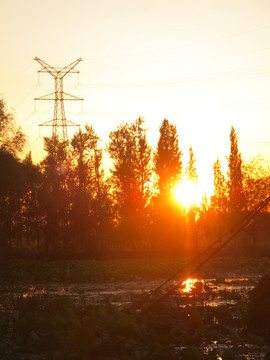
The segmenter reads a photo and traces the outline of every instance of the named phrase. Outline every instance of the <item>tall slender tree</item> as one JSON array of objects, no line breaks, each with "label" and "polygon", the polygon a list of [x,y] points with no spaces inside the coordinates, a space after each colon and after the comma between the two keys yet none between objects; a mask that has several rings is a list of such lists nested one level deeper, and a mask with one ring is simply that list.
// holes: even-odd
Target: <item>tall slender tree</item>
[{"label": "tall slender tree", "polygon": [[157,177],[157,195],[154,200],[152,216],[153,218],[151,236],[152,246],[162,253],[167,252],[173,252],[180,248],[179,247],[180,242],[183,244],[184,233],[185,231],[183,227],[184,221],[182,214],[182,210],[178,203],[176,202],[172,192],[182,177],[182,160],[181,162],[182,153],[179,149],[178,135],[177,134],[176,126],[172,124],[166,119],[164,119],[160,128],[160,135],[154,159],[154,166]]},{"label": "tall slender tree", "polygon": [[[199,244],[198,243],[198,231],[196,221],[196,217],[198,212],[198,208],[195,204],[191,204],[187,214],[189,229],[189,233],[191,250],[196,252],[198,249]],[[195,184],[197,184],[198,177],[197,172],[195,165],[196,161],[192,147],[193,146],[190,146],[189,151],[189,158],[188,165],[186,169],[186,174],[187,180],[192,182]]]},{"label": "tall slender tree", "polygon": [[231,211],[241,211],[244,207],[246,202],[245,199],[243,187],[242,161],[241,153],[239,152],[238,145],[238,138],[234,127],[232,125],[230,135],[230,155],[228,159],[229,163],[228,179],[229,199],[229,203]]},{"label": "tall slender tree", "polygon": [[160,194],[162,194],[165,192],[170,192],[173,188],[179,181],[181,177],[182,173],[182,160],[181,162],[182,153],[179,149],[178,135],[177,134],[176,126],[172,124],[166,119],[164,119],[160,128],[160,135],[154,160],[155,170],[158,177],[158,186]]},{"label": "tall slender tree", "polygon": [[213,166],[214,176],[214,192],[212,196],[211,197],[211,207],[216,214],[219,214],[224,213],[227,211],[228,201],[228,195],[227,197],[228,190],[225,177],[222,172],[221,169],[221,163],[219,159],[217,159]]},{"label": "tall slender tree", "polygon": [[67,234],[68,209],[69,201],[68,184],[67,180],[70,169],[70,161],[67,155],[67,146],[66,142],[61,142],[57,136],[54,136],[50,138],[44,138],[44,148],[47,154],[43,161],[41,162],[41,166],[44,177],[44,207],[46,210],[47,225],[45,235],[45,247],[47,252],[52,252],[56,249],[61,247],[66,246]]},{"label": "tall slender tree", "polygon": [[113,191],[118,217],[119,229],[122,235],[121,238],[129,239],[125,243],[130,249],[134,249],[140,241],[146,222],[146,214],[145,210],[150,198],[151,162],[151,149],[146,140],[146,131],[143,119],[139,117],[136,121],[130,124],[126,123],[121,125],[114,131],[110,133],[110,141],[108,147],[108,151],[113,162],[113,169],[111,169],[113,187]]},{"label": "tall slender tree", "polygon": [[186,175],[188,180],[197,183],[198,179],[197,170],[195,166],[195,164],[197,160],[195,158],[192,146],[190,146],[189,151],[189,158],[188,165],[186,169]]},{"label": "tall slender tree", "polygon": [[71,177],[72,181],[71,190],[71,225],[73,238],[77,240],[77,244],[74,244],[76,248],[89,254],[97,251],[103,241],[104,232],[107,231],[112,218],[111,211],[111,203],[109,193],[109,186],[104,179],[104,171],[102,168],[102,151],[99,147],[99,139],[92,126],[86,125],[85,131],[79,130],[73,137],[71,141],[72,163],[72,172]]},{"label": "tall slender tree", "polygon": [[114,191],[122,216],[125,213],[133,212],[145,207],[149,198],[149,184],[151,176],[151,149],[146,140],[146,130],[144,126],[144,122],[142,118],[138,118],[134,123],[120,125],[117,130],[110,133],[110,142],[108,148],[109,153],[113,161],[113,169],[111,170],[113,177]]},{"label": "tall slender tree", "polygon": [[34,164],[32,160],[31,151],[21,163],[24,176],[24,192],[20,199],[20,226],[17,237],[21,240],[21,245],[29,251],[37,251],[42,255],[44,248],[44,222],[45,214],[42,201],[43,192],[42,191],[42,185],[43,179],[40,167]]}]

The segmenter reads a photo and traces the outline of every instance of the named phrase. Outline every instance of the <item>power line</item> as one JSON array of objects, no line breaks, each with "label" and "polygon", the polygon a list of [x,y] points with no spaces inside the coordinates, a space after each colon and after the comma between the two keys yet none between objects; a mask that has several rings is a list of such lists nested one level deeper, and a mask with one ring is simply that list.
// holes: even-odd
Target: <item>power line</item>
[{"label": "power line", "polygon": [[[161,49],[164,53],[164,51],[168,51],[176,49],[177,50],[181,50],[198,46],[219,42],[222,40],[230,39],[243,36],[251,33],[263,31],[268,30],[270,29],[270,26],[262,26],[264,27],[259,27],[254,29],[243,31],[213,38],[214,39],[209,39],[197,42],[189,43],[182,45],[173,46],[169,47],[162,47]],[[113,55],[103,56],[103,59],[118,59],[119,57],[128,56],[133,57],[139,54],[137,53],[139,52],[130,52],[124,54],[122,53],[118,55]],[[142,51],[144,55],[149,53],[153,55],[153,50],[151,49],[150,49]],[[93,63],[94,61],[99,62],[103,60],[100,58],[96,58],[95,60],[94,56],[91,60]],[[186,53],[182,52],[181,55],[186,56]]]},{"label": "power line", "polygon": [[152,87],[167,86],[190,85],[196,83],[204,83],[202,84],[210,83],[228,81],[238,80],[242,80],[259,77],[270,76],[270,65],[263,65],[261,66],[251,67],[244,69],[235,70],[231,71],[215,73],[205,75],[186,77],[178,79],[165,80],[142,82],[137,82],[115,83],[80,83],[80,86],[86,87],[99,88],[121,88]]},{"label": "power line", "polygon": [[36,86],[34,86],[16,103],[15,108],[17,108],[21,106],[24,102],[33,92],[36,88]]},{"label": "power line", "polygon": [[[172,275],[155,289],[147,295],[149,297],[139,304],[139,308],[142,309],[142,314],[147,312],[155,305],[166,299],[166,298],[182,285],[183,280],[179,281],[175,284],[168,290],[162,295],[155,299],[151,301],[151,297],[154,295],[170,281],[178,275],[186,270],[186,275],[192,277],[207,263],[230,242],[236,236],[244,229],[249,226],[255,217],[269,204],[270,200],[270,196],[267,196],[264,200],[259,203],[253,210],[249,212],[241,218],[238,222],[211,244],[204,250],[193,258]],[[201,261],[191,272],[187,272],[188,267],[197,262],[203,256],[207,257]],[[220,244],[217,248],[213,247]],[[212,251],[209,255],[209,250]],[[135,307],[138,309],[138,306]]]},{"label": "power line", "polygon": [[[270,98],[261,98],[263,99],[258,99],[242,101],[229,103],[217,104],[210,105],[205,107],[196,107],[192,106],[190,107],[186,107],[182,109],[170,111],[170,109],[166,110],[151,110],[145,109],[145,111],[139,112],[142,116],[142,113],[150,114],[155,115],[153,114],[159,115],[166,112],[168,113],[167,117],[168,116],[173,113],[174,114],[179,114],[202,113],[209,113],[216,112],[222,110],[228,111],[232,110],[235,111],[239,111],[252,110],[252,108],[257,108],[263,106],[270,107]],[[133,115],[139,111],[135,111],[137,110],[131,111],[85,111],[84,109],[83,113],[92,116],[117,116],[115,115],[124,116],[128,116]]]}]

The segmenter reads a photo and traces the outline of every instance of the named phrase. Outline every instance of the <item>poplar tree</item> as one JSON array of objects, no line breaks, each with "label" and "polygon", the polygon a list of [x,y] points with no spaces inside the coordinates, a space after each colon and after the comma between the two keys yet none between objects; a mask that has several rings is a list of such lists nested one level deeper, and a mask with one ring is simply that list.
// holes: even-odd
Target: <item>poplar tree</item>
[{"label": "poplar tree", "polygon": [[143,118],[139,118],[131,124],[126,123],[121,125],[114,131],[110,133],[110,140],[108,148],[109,153],[113,162],[113,167],[111,170],[112,175],[111,179],[113,186],[113,193],[118,224],[118,241],[122,242],[120,246],[123,251],[134,252],[141,245],[144,238],[144,231],[147,221],[146,210],[150,197],[150,181],[152,172],[151,165],[151,149],[146,140],[146,130],[144,126]]},{"label": "poplar tree", "polygon": [[245,205],[245,199],[243,187],[242,161],[241,153],[239,152],[238,145],[238,138],[234,127],[232,125],[230,135],[230,155],[228,159],[229,163],[228,180],[229,198],[229,202],[231,211],[242,210]]},{"label": "poplar tree", "polygon": [[69,195],[67,185],[67,177],[70,170],[70,161],[67,157],[67,143],[59,140],[58,136],[53,136],[50,138],[48,137],[44,138],[44,150],[48,153],[41,163],[41,167],[44,178],[43,185],[43,204],[46,215],[45,244],[45,251],[49,252],[53,251],[57,248],[63,247],[66,243],[66,236],[67,230]]},{"label": "poplar tree", "polygon": [[224,213],[227,209],[228,202],[227,193],[227,186],[225,177],[222,172],[221,169],[221,163],[219,159],[217,157],[217,159],[213,166],[214,176],[214,193],[211,197],[211,206],[215,213],[217,214]]},{"label": "poplar tree", "polygon": [[175,200],[172,190],[177,186],[182,176],[182,160],[181,162],[182,153],[179,149],[179,144],[176,126],[172,124],[166,119],[164,119],[159,130],[160,134],[156,152],[154,158],[154,167],[157,178],[157,187],[158,193],[153,204],[151,240],[154,248],[159,252],[163,254],[167,252],[175,252],[177,248],[179,251],[179,246],[184,244],[185,221],[183,217],[183,209]]},{"label": "poplar tree", "polygon": [[71,141],[71,148],[73,163],[74,175],[74,179],[76,187],[82,191],[87,191],[91,187],[94,169],[95,155],[95,150],[97,147],[98,138],[96,134],[91,126],[85,125],[85,131],[80,130],[76,133],[74,135]]},{"label": "poplar tree", "polygon": [[193,146],[190,146],[189,151],[189,158],[188,165],[186,169],[186,173],[187,179],[190,181],[194,181],[196,184],[198,179],[197,171],[195,165],[197,159],[195,159],[194,153],[192,147]]},{"label": "poplar tree", "polygon": [[181,159],[182,153],[179,149],[179,145],[177,131],[175,125],[169,123],[168,119],[164,119],[159,131],[160,131],[160,137],[158,142],[157,149],[154,160],[155,170],[158,177],[158,185],[159,191],[161,195],[165,192],[169,192],[179,181],[181,179],[182,171],[182,163]]},{"label": "poplar tree", "polygon": [[149,200],[150,193],[149,195],[150,180],[152,172],[151,167],[151,149],[146,140],[146,130],[144,126],[144,122],[142,118],[138,118],[135,122],[130,124],[126,123],[121,125],[114,131],[110,133],[110,140],[108,148],[109,153],[113,162],[112,176],[112,180],[114,188],[114,194],[119,210],[120,217],[133,213],[144,208]]},{"label": "poplar tree", "polygon": [[92,127],[86,124],[84,132],[80,129],[73,137],[71,141],[72,163],[72,170],[71,183],[72,187],[71,200],[71,210],[72,230],[74,234],[74,238],[77,239],[77,248],[84,251],[87,250],[91,252],[96,251],[100,244],[102,236],[107,232],[111,222],[111,202],[109,194],[109,185],[105,180],[105,175],[102,166],[102,151],[99,147],[99,139]]}]

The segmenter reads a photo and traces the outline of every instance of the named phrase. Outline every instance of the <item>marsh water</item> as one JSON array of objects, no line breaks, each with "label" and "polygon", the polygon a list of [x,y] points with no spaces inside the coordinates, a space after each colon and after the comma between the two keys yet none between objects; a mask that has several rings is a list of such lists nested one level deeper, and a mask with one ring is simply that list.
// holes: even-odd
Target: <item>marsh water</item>
[{"label": "marsh water", "polygon": [[[72,298],[75,304],[85,303],[95,305],[101,303],[108,302],[117,306],[121,309],[123,307],[131,307],[135,299],[146,297],[163,282],[164,278],[159,280],[145,281],[112,282],[101,284],[86,283],[82,284],[33,284],[29,286],[20,284],[6,288],[2,288],[2,296],[12,297],[20,296],[24,298],[46,295],[59,296],[66,296]],[[258,274],[252,275],[233,276],[233,275],[220,276],[216,278],[202,279],[194,279],[194,284],[188,288],[184,285],[176,288],[177,301],[176,305],[184,308],[192,305],[213,307],[233,305],[240,301],[247,301],[249,292],[253,289],[259,278]],[[259,360],[264,359],[266,351],[264,346],[257,345],[246,343],[238,344],[239,350],[241,346],[241,359],[252,360]],[[205,354],[215,351],[220,354],[236,347],[229,338],[225,338],[218,341],[210,341],[202,347]],[[164,294],[170,287],[174,287],[178,280],[169,282],[164,290],[159,291],[160,295]],[[218,358],[222,360],[222,356]]]},{"label": "marsh water", "polygon": [[[95,304],[106,301],[122,306],[127,306],[131,305],[133,297],[137,295],[149,294],[162,283],[164,279],[159,280],[145,281],[112,282],[101,284],[86,283],[82,284],[35,284],[29,286],[19,285],[14,285],[12,288],[8,287],[8,293],[20,294],[24,297],[46,294],[57,296],[66,296],[71,297],[76,303],[83,299],[86,303]],[[204,305],[213,306],[218,306],[224,304],[230,304],[234,303],[241,298],[246,299],[250,291],[255,285],[260,276],[256,275],[240,276],[227,275],[226,277],[222,277],[207,279],[196,279],[198,283],[203,283],[203,289],[200,293],[200,303],[202,299]],[[186,291],[186,287],[179,287],[179,295],[182,295],[184,305],[194,304],[194,297],[192,297],[192,291]],[[178,279],[170,282],[164,287],[163,291],[178,283]],[[203,296],[205,294],[211,292],[211,296]]]}]

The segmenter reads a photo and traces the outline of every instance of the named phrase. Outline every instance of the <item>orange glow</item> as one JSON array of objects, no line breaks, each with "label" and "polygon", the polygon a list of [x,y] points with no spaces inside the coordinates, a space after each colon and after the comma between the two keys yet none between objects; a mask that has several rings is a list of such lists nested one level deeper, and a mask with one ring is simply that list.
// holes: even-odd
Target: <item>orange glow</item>
[{"label": "orange glow", "polygon": [[192,206],[193,205],[199,205],[201,201],[205,191],[201,186],[193,181],[189,181],[188,179],[184,178],[185,179],[181,180],[175,189],[174,192],[175,199],[186,208],[188,208]]},{"label": "orange glow", "polygon": [[182,291],[187,293],[191,292],[192,289],[194,285],[198,280],[196,279],[188,279],[182,283],[182,286],[186,286],[182,289]]}]

